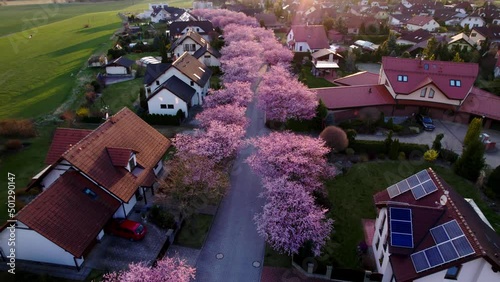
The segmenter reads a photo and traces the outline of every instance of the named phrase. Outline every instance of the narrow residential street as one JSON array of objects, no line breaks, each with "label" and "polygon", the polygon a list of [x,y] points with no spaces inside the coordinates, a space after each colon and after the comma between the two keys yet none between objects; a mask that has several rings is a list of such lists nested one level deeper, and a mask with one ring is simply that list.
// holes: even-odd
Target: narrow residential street
[{"label": "narrow residential street", "polygon": [[[253,218],[255,214],[261,210],[264,200],[258,197],[262,190],[260,178],[253,174],[249,166],[245,163],[245,159],[255,150],[250,146],[240,151],[235,161],[231,174],[231,185],[230,189],[220,205],[205,243],[196,263],[196,281],[203,282],[218,282],[222,281],[235,282],[253,282],[260,281],[263,263],[265,244],[264,239],[257,234],[256,227]],[[255,96],[247,111],[247,116],[250,120],[250,124],[247,130],[246,138],[251,138],[269,133],[264,123],[264,113],[257,108]],[[258,71],[262,75],[266,70],[266,65]],[[252,87],[255,93],[260,79]]]}]

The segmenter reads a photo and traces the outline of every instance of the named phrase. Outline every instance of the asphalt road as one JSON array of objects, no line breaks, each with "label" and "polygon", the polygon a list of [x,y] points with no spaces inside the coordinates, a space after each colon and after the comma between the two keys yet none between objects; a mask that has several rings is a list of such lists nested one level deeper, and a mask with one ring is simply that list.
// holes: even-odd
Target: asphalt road
[{"label": "asphalt road", "polygon": [[[221,203],[206,241],[196,263],[196,281],[203,282],[218,282],[222,281],[233,282],[255,282],[260,280],[263,264],[265,245],[264,239],[257,234],[256,227],[253,218],[256,213],[260,212],[265,200],[257,196],[263,191],[260,178],[253,174],[249,166],[245,163],[245,159],[254,151],[254,147],[248,146],[239,152],[234,164],[231,174],[231,187]],[[255,98],[247,110],[247,116],[250,120],[250,124],[247,129],[246,138],[250,138],[270,133],[264,123],[264,113],[257,108]],[[266,68],[262,68],[261,73],[265,72]]]}]

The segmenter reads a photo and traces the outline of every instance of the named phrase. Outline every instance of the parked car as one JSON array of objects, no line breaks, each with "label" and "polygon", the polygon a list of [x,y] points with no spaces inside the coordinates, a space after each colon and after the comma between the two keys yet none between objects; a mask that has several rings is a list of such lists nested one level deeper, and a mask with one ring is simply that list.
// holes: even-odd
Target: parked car
[{"label": "parked car", "polygon": [[147,232],[147,227],[138,222],[127,219],[121,218],[114,218],[106,225],[105,230],[107,233],[134,241],[140,240],[144,238]]},{"label": "parked car", "polygon": [[431,118],[427,116],[419,114],[417,114],[416,117],[418,122],[423,126],[424,130],[428,131],[432,131],[436,128],[435,127]]}]

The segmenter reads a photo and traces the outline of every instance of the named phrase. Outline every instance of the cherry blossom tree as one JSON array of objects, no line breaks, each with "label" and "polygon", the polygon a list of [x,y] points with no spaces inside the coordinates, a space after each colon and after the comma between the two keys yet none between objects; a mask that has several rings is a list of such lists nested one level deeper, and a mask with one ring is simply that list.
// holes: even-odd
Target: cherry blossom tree
[{"label": "cherry blossom tree", "polygon": [[265,111],[267,119],[275,121],[284,122],[289,119],[296,119],[300,120],[313,118],[318,104],[317,98],[314,92],[310,90],[296,79],[282,64],[271,67],[267,74],[262,80],[259,86],[258,95],[258,106]]},{"label": "cherry blossom tree", "polygon": [[223,57],[221,57],[221,68],[224,73],[222,77],[224,83],[239,81],[246,82],[253,82],[258,76],[258,71],[263,61],[259,58],[253,57],[241,57],[235,58],[231,60],[227,60]]},{"label": "cherry blossom tree", "polygon": [[189,282],[190,280],[195,278],[196,269],[188,265],[184,259],[176,258],[171,258],[165,257],[157,262],[156,267],[149,267],[142,263],[134,263],[129,265],[129,269],[125,271],[108,273],[104,275],[102,281],[107,282],[141,282],[145,281],[154,282]]},{"label": "cherry blossom tree", "polygon": [[271,65],[288,64],[292,61],[293,57],[293,52],[279,43],[273,38],[265,39],[262,41],[262,45],[266,46],[266,47],[263,53],[266,62]]},{"label": "cherry blossom tree", "polygon": [[226,25],[233,24],[247,25],[249,26],[258,27],[259,25],[257,21],[254,17],[248,17],[243,13],[239,12],[235,12],[224,9],[197,9],[192,11],[193,15],[199,16],[203,18],[211,21],[214,26],[224,29]]},{"label": "cherry blossom tree", "polygon": [[204,108],[210,108],[215,107],[221,105],[230,104],[234,104],[246,107],[252,99],[253,93],[251,89],[251,84],[248,82],[237,81],[233,82],[224,82],[224,88],[214,91],[210,91],[210,95],[206,96],[204,103]]},{"label": "cherry blossom tree", "polygon": [[281,177],[285,177],[291,181],[296,181],[305,187],[309,193],[322,187],[322,179],[329,177],[334,175],[334,169],[328,165],[325,157],[329,151],[322,139],[299,135],[289,132],[272,132],[269,135],[253,139],[249,142],[257,148],[256,152],[249,156],[246,161],[255,173],[263,177],[264,181]]},{"label": "cherry blossom tree", "polygon": [[229,176],[222,166],[216,164],[213,160],[201,155],[189,154],[181,154],[177,153],[175,157],[167,163],[167,167],[173,168],[165,179],[159,179],[158,193],[156,195],[159,204],[167,206],[171,208],[176,208],[183,218],[189,217],[200,209],[209,204],[214,204],[223,195],[229,187]]},{"label": "cherry blossom tree", "polygon": [[222,105],[211,108],[204,109],[201,113],[196,116],[196,119],[201,122],[201,127],[205,128],[209,127],[211,121],[218,121],[223,124],[233,124],[245,128],[248,124],[248,120],[245,115],[246,108],[238,105],[239,104],[225,104],[227,105]]},{"label": "cherry blossom tree", "polygon": [[237,59],[238,61],[242,57],[249,57],[258,61],[261,60],[257,58],[259,58],[264,50],[260,43],[249,41],[241,40],[243,41],[238,41],[232,42],[221,49],[221,54],[224,58],[225,61]]},{"label": "cherry blossom tree", "polygon": [[299,249],[308,241],[312,243],[312,250],[316,256],[319,256],[321,248],[329,237],[332,230],[333,220],[324,218],[327,211],[319,208],[315,205],[314,200],[302,184],[294,181],[290,181],[284,177],[274,179],[264,182],[265,191],[262,196],[266,198],[266,204],[264,205],[262,213],[255,215],[254,219],[256,223],[258,233],[265,238],[266,242],[274,249],[278,251],[289,255],[298,253]]},{"label": "cherry blossom tree", "polygon": [[205,130],[195,130],[194,134],[177,134],[174,143],[179,154],[192,154],[204,156],[215,161],[216,163],[220,163],[223,160],[233,157],[240,146],[245,132],[244,128],[240,126],[232,124],[224,124],[218,121],[211,121]]}]

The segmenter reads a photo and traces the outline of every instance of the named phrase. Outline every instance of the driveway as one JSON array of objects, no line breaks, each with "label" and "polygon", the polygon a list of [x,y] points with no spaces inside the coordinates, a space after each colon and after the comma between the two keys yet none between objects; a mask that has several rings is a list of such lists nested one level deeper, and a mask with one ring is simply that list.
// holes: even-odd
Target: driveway
[{"label": "driveway", "polygon": [[[468,129],[468,125],[439,120],[434,120],[436,128],[435,130],[431,132],[425,131],[415,136],[405,136],[397,137],[401,142],[408,143],[426,144],[431,146],[437,134],[443,133],[444,137],[441,142],[444,148],[451,150],[461,155],[463,143],[462,142]],[[497,142],[497,149],[494,151],[485,153],[486,163],[494,168],[500,165],[500,132],[498,131],[486,129],[482,131],[489,134],[493,142]],[[358,134],[356,138],[360,140],[384,140],[387,136]]]},{"label": "driveway", "polygon": [[[260,211],[264,203],[264,199],[257,197],[262,191],[261,179],[252,173],[249,166],[245,163],[245,159],[255,150],[251,146],[239,151],[231,173],[231,185],[230,189],[220,205],[208,236],[198,258],[196,266],[196,281],[205,282],[235,281],[242,282],[253,282],[260,281],[263,263],[265,244],[264,239],[258,235],[253,218],[256,213]],[[257,108],[255,98],[247,110],[247,116],[251,121],[246,133],[247,139],[269,133],[264,124],[264,114]],[[262,68],[260,72],[264,73],[266,69]],[[253,89],[257,87],[258,81]]]},{"label": "driveway", "polygon": [[[97,269],[114,271],[126,269],[130,263],[144,262],[149,265],[155,260],[160,251],[167,239],[166,230],[162,229],[151,223],[147,222],[145,224],[148,229],[148,232],[143,240],[132,242],[126,239],[106,234],[101,241],[93,249],[85,261],[84,266]],[[140,214],[132,211],[127,218],[140,222]]]}]

